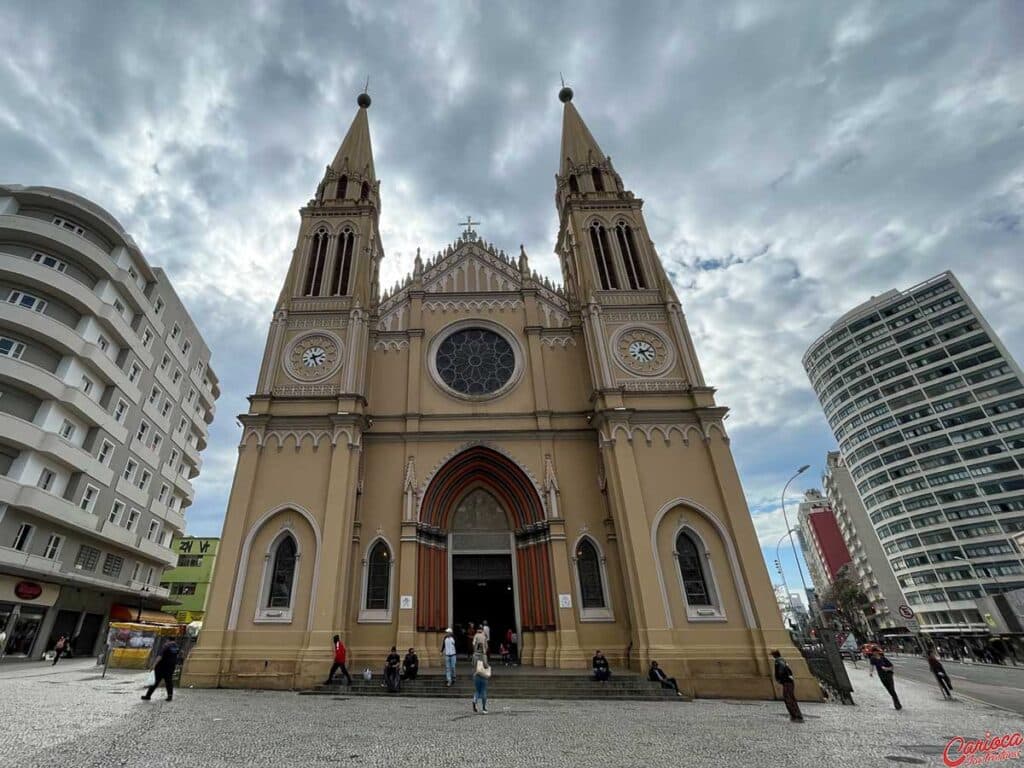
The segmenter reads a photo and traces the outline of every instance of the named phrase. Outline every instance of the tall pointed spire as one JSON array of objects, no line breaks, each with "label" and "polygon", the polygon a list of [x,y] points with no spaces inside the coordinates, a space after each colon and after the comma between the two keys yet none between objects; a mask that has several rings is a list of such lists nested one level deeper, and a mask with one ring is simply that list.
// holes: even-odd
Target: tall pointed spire
[{"label": "tall pointed spire", "polygon": [[357,174],[363,179],[372,182],[376,181],[371,141],[367,113],[372,100],[365,91],[357,99],[359,109],[331,165],[331,169],[339,174],[346,173]]},{"label": "tall pointed spire", "polygon": [[572,103],[573,91],[568,87],[563,87],[559,93],[559,99],[564,103],[563,126],[561,142],[560,174],[564,175],[570,171],[571,167],[582,163],[593,164],[603,163],[605,156],[577,110]]}]

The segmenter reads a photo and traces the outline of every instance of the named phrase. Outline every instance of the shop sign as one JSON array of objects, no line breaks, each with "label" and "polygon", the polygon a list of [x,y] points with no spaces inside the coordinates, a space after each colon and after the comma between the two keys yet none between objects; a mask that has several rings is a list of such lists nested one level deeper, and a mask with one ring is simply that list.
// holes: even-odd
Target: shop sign
[{"label": "shop sign", "polygon": [[14,588],[14,592],[17,597],[23,600],[36,600],[43,592],[42,586],[34,582],[26,581],[19,581]]}]

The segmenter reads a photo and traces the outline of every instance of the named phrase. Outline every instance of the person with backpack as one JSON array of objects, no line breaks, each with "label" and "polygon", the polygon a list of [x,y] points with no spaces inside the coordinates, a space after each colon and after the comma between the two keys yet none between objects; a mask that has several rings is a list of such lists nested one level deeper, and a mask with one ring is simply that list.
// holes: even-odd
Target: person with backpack
[{"label": "person with backpack", "polygon": [[170,702],[173,698],[173,677],[177,664],[180,649],[175,640],[171,639],[162,648],[158,660],[153,669],[154,681],[148,688],[146,693],[141,698],[146,701],[150,700],[155,689],[163,682],[167,691],[166,701]]},{"label": "person with backpack", "polygon": [[938,659],[936,651],[933,649],[928,652],[928,663],[931,670],[938,682],[945,699],[952,699],[951,690],[952,692],[952,685],[949,676],[946,672],[942,663]]},{"label": "person with backpack", "polygon": [[346,679],[348,687],[352,686],[352,679],[346,665],[347,657],[347,650],[339,635],[333,635],[334,659],[327,679],[323,685],[330,685],[336,671],[340,670]]},{"label": "person with backpack", "polygon": [[457,652],[455,640],[453,632],[451,628],[446,628],[445,632],[445,636],[442,642],[441,651],[445,667],[446,687],[450,687],[456,681],[456,668]]},{"label": "person with backpack", "polygon": [[774,679],[781,685],[783,692],[783,699],[792,722],[805,722],[795,696],[795,681],[793,673],[787,662],[781,657],[781,653],[776,649],[770,653],[774,660]]}]

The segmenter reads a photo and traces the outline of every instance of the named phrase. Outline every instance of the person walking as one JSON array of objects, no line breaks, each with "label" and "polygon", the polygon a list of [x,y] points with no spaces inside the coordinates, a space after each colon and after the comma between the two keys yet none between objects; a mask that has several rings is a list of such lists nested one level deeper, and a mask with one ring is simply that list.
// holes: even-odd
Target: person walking
[{"label": "person walking", "polygon": [[443,658],[445,670],[446,683],[446,687],[450,687],[456,681],[456,669],[457,651],[455,639],[451,628],[446,628],[445,632],[445,636],[442,642],[441,651]]},{"label": "person walking", "polygon": [[491,671],[487,655],[487,642],[484,627],[480,624],[472,640],[472,654],[471,661],[474,672],[474,687],[473,708],[474,712],[478,711],[477,706],[479,701],[483,713],[487,713],[486,703],[487,699],[487,683],[491,675]]},{"label": "person walking", "polygon": [[951,694],[952,688],[951,681],[942,664],[938,659],[935,649],[928,651],[928,663],[931,670],[939,684],[945,699],[953,699]]},{"label": "person walking", "polygon": [[787,662],[781,657],[781,653],[777,649],[770,652],[774,660],[774,677],[783,689],[783,699],[792,722],[805,722],[795,696],[795,681],[793,673]]},{"label": "person walking", "polygon": [[873,652],[871,659],[871,663],[876,671],[882,684],[891,696],[895,710],[902,710],[902,705],[896,693],[894,685],[894,667],[890,660],[882,653],[881,649],[876,648]]},{"label": "person walking", "polygon": [[490,652],[491,646],[491,629],[489,625],[487,620],[482,621],[482,628],[485,636],[487,651]]},{"label": "person walking", "polygon": [[68,644],[67,636],[62,634],[59,637],[55,645],[52,665],[56,665],[57,663],[65,652]]},{"label": "person walking", "polygon": [[323,685],[331,685],[335,672],[339,670],[345,678],[349,687],[352,685],[352,679],[346,665],[347,661],[347,648],[336,633],[333,637],[334,654],[333,661],[328,677]]},{"label": "person walking", "polygon": [[141,698],[146,701],[150,700],[155,689],[163,682],[167,693],[166,699],[169,703],[173,698],[173,678],[179,655],[179,645],[172,639],[165,644],[161,650],[159,658],[153,669],[155,677],[153,684],[148,687],[147,691]]}]

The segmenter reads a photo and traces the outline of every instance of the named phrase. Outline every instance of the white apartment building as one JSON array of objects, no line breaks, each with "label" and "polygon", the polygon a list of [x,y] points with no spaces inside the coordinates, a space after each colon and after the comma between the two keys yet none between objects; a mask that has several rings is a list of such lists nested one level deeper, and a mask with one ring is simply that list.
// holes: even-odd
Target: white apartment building
[{"label": "white apartment building", "polygon": [[207,347],[162,270],[151,267],[131,237],[112,216],[88,200],[56,188],[0,185],[0,631],[6,633],[5,655],[39,657],[63,633],[72,638],[75,654],[93,654],[105,638],[104,628],[111,615],[132,618],[167,602],[167,590],[158,586],[164,569],[177,561],[170,540],[185,530],[185,510],[195,498],[192,482],[199,473],[219,390]]},{"label": "white apartment building", "polygon": [[828,504],[832,510],[852,559],[852,576],[858,580],[863,591],[870,601],[871,609],[866,617],[872,629],[879,634],[889,631],[906,629],[906,622],[898,613],[898,609],[905,599],[882,546],[840,453],[828,452],[823,482]]},{"label": "white apartment building", "polygon": [[981,596],[1024,585],[1024,564],[1014,536],[1024,528],[1024,374],[954,276],[947,271],[905,291],[890,290],[849,311],[808,348],[802,362],[821,403],[871,523],[910,606],[916,611],[923,631],[933,633],[983,633],[987,629],[974,601]]}]

